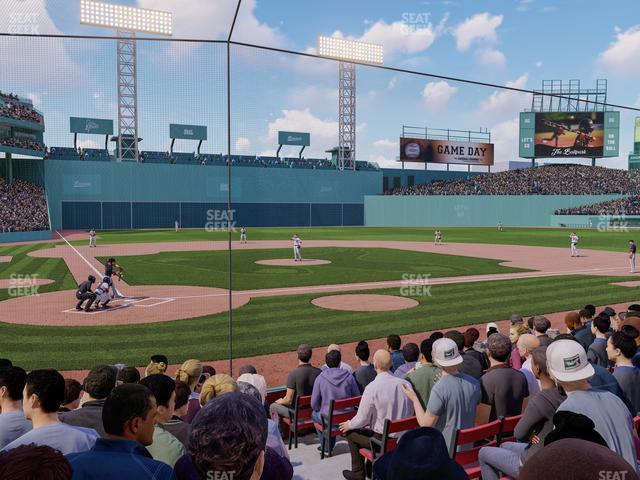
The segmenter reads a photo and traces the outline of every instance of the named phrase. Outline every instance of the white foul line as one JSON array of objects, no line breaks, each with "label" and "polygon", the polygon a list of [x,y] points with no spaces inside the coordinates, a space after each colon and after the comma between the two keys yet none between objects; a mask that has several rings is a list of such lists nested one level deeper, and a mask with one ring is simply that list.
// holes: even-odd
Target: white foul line
[{"label": "white foul line", "polygon": [[65,241],[70,248],[92,269],[101,279],[103,275],[73,246],[69,243],[65,237],[56,230],[56,232],[60,237],[63,241]]}]

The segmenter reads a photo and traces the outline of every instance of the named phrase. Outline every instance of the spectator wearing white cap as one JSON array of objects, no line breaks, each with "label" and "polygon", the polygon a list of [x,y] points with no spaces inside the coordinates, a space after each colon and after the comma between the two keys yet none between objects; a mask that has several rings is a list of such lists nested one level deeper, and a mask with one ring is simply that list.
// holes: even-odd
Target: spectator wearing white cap
[{"label": "spectator wearing white cap", "polygon": [[548,371],[558,386],[563,388],[567,395],[567,399],[559,406],[558,411],[569,411],[587,416],[595,423],[595,430],[603,437],[610,449],[622,456],[637,471],[636,447],[633,438],[633,419],[626,405],[616,396],[610,392],[594,390],[590,387],[589,381],[595,373],[594,367],[589,363],[585,350],[578,342],[561,339],[553,342],[547,349],[547,357]]},{"label": "spectator wearing white cap", "polygon": [[433,343],[432,356],[434,363],[443,370],[442,378],[436,382],[431,391],[426,409],[423,408],[417,396],[411,387],[407,385],[403,386],[404,392],[413,403],[418,423],[424,427],[432,427],[442,432],[451,458],[455,451],[455,434],[458,429],[470,428],[474,425],[476,410],[481,398],[480,385],[478,381],[470,376],[459,372],[458,368],[462,364],[463,360],[459,352],[456,342],[448,338],[442,338]]}]

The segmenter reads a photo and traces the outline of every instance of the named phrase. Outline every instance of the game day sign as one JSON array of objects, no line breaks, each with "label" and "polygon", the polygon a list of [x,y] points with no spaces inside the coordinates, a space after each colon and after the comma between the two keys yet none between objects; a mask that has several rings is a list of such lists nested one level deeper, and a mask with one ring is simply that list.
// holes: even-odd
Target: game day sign
[{"label": "game day sign", "polygon": [[433,140],[402,137],[400,140],[400,161],[413,162],[423,162],[449,164],[486,165],[494,165],[494,145],[489,143],[481,143],[463,142],[444,140]]}]

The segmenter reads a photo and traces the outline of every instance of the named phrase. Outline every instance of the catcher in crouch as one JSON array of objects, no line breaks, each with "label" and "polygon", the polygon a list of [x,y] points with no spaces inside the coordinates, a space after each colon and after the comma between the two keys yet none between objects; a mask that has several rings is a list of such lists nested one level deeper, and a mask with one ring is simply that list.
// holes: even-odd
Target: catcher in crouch
[{"label": "catcher in crouch", "polygon": [[91,308],[92,303],[96,300],[96,294],[91,290],[93,285],[96,281],[96,279],[93,275],[89,275],[87,280],[78,285],[76,292],[76,299],[79,301],[76,305],[76,310],[82,310],[84,302],[87,302],[84,308],[85,312],[89,312]]},{"label": "catcher in crouch", "polygon": [[97,310],[102,302],[102,309],[111,308],[108,304],[115,295],[115,290],[112,288],[113,284],[111,277],[105,276],[99,286],[96,288],[95,293],[96,298],[94,306]]}]

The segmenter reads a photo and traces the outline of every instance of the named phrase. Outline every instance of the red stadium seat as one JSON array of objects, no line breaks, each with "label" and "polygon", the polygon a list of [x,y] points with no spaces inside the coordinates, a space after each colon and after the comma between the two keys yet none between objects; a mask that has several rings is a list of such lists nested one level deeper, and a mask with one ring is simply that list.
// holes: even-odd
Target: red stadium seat
[{"label": "red stadium seat", "polygon": [[[480,478],[481,474],[478,462],[479,449],[485,446],[498,446],[497,439],[502,429],[503,419],[498,419],[487,424],[465,429],[460,429],[456,432],[455,439],[456,450],[453,459],[464,468],[470,479]],[[473,447],[468,450],[462,451],[458,451],[458,447],[473,444]]]},{"label": "red stadium seat", "polygon": [[297,449],[298,445],[298,435],[301,430],[309,430],[314,428],[314,423],[311,417],[312,412],[311,405],[311,395],[296,397],[293,408],[289,408],[289,417],[283,417],[282,420],[289,428],[289,433],[288,448],[291,449],[293,443]]},{"label": "red stadium seat", "polygon": [[360,455],[364,457],[365,461],[373,463],[377,456],[394,450],[397,443],[397,434],[419,427],[416,416],[395,420],[385,420],[382,436],[380,440],[372,437],[370,440],[370,449],[363,448],[359,450]]},{"label": "red stadium seat", "polygon": [[327,455],[331,456],[332,451],[330,447],[332,438],[339,436],[341,433],[338,427],[340,423],[347,421],[353,418],[357,413],[356,409],[359,405],[362,397],[358,396],[339,400],[331,400],[328,415],[322,415],[322,424],[314,422],[314,427],[323,433],[323,439],[321,447],[321,459],[324,459],[326,449]]},{"label": "red stadium seat", "polygon": [[514,431],[517,424],[523,416],[521,414],[516,416],[508,417],[503,419],[503,423],[501,429],[501,431],[498,437],[498,446],[504,442],[512,442],[517,441],[514,435]]}]

